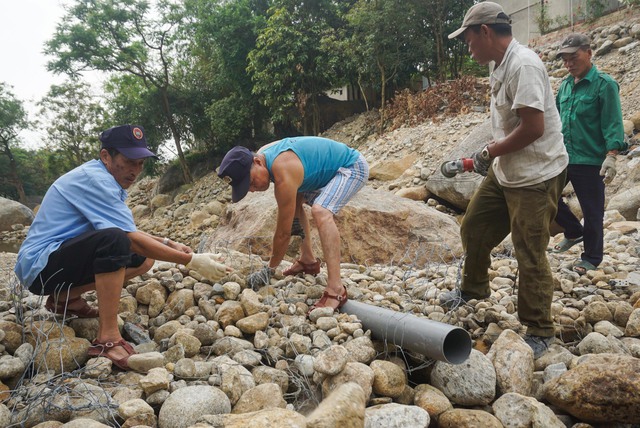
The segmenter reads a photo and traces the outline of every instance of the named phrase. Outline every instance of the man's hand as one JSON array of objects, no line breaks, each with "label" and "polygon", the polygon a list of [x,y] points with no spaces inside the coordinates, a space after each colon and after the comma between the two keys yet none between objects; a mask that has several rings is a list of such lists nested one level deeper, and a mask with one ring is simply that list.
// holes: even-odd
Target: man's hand
[{"label": "man's hand", "polygon": [[473,161],[474,171],[475,172],[481,175],[486,176],[489,168],[491,164],[492,160],[489,156],[489,153],[487,147],[489,146],[485,146],[482,150],[475,152],[470,156]]},{"label": "man's hand", "polygon": [[189,254],[193,253],[193,251],[189,246],[176,242],[172,241],[168,241],[166,245],[175,250],[185,253]]},{"label": "man's hand", "polygon": [[268,285],[273,274],[274,270],[268,266],[264,266],[263,268],[251,274],[247,278],[247,284],[255,291],[256,291],[263,286]]},{"label": "man's hand", "polygon": [[202,254],[193,254],[190,262],[185,266],[188,268],[196,271],[206,279],[215,283],[233,271],[233,269],[217,261],[222,259],[221,255],[212,253],[204,253]]},{"label": "man's hand", "polygon": [[615,167],[616,161],[616,156],[612,154],[608,154],[605,159],[602,165],[601,169],[599,173],[600,176],[604,176],[603,180],[605,184],[609,184],[613,179],[617,173],[616,166]]}]

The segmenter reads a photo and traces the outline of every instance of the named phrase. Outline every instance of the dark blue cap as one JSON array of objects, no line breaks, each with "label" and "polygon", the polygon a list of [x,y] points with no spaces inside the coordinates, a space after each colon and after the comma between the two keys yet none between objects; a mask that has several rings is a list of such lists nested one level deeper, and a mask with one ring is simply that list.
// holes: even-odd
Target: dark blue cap
[{"label": "dark blue cap", "polygon": [[232,201],[237,202],[244,198],[249,191],[250,183],[250,172],[253,161],[253,153],[245,147],[237,146],[227,152],[220,165],[217,173],[220,178],[228,177],[231,179],[232,193]]},{"label": "dark blue cap", "polygon": [[148,149],[144,129],[141,125],[122,125],[110,128],[102,132],[99,138],[102,143],[102,148],[116,148],[121,154],[130,159],[138,159],[150,157],[158,157]]}]

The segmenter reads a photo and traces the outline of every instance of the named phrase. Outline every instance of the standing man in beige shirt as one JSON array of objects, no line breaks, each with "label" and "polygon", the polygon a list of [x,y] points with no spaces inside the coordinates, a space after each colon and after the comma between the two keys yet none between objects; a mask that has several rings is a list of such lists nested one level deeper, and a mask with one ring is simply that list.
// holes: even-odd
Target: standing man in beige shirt
[{"label": "standing man in beige shirt", "polygon": [[461,288],[440,295],[440,303],[449,307],[467,300],[488,298],[491,293],[488,270],[491,264],[491,251],[511,232],[519,270],[518,315],[521,323],[527,327],[526,342],[531,346],[535,359],[544,353],[554,336],[554,329],[551,313],[553,282],[546,251],[549,240],[549,225],[556,214],[558,202],[564,183],[568,158],[563,142],[560,120],[546,68],[536,53],[518,43],[512,36],[510,19],[498,3],[482,2],[471,7],[465,16],[462,27],[448,36],[464,40],[473,59],[481,65],[495,64],[490,80],[491,88],[491,116],[493,140],[480,151],[472,155],[475,171],[486,176],[470,202],[461,226],[462,245],[466,253]]}]

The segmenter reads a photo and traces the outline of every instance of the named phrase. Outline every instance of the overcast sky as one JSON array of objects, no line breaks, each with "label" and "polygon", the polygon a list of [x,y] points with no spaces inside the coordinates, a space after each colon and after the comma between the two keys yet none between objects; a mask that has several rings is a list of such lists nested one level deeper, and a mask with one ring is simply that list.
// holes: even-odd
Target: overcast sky
[{"label": "overcast sky", "polygon": [[[0,0],[1,19],[0,30],[0,81],[12,86],[12,92],[19,100],[23,101],[31,119],[34,119],[35,108],[34,103],[44,96],[52,84],[58,84],[64,81],[64,77],[51,74],[46,69],[47,58],[42,53],[45,41],[51,38],[55,29],[56,25],[64,14],[63,0]],[[29,146],[39,146],[39,136],[32,132],[25,132],[20,134]]]},{"label": "overcast sky", "polygon": [[2,15],[2,23],[0,27],[0,56],[1,60],[0,73],[0,80],[12,86],[14,95],[22,101],[30,101],[37,100],[45,94],[52,83],[59,83],[63,80],[60,76],[56,77],[46,71],[47,58],[42,54],[44,42],[50,39],[55,29],[56,24],[62,17],[64,12],[61,0],[0,0]]}]

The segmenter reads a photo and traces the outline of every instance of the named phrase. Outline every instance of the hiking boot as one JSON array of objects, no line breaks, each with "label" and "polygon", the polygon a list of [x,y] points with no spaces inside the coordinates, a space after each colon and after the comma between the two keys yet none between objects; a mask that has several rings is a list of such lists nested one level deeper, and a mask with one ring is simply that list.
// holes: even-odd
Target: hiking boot
[{"label": "hiking boot", "polygon": [[462,305],[467,304],[467,302],[474,299],[477,300],[481,300],[489,297],[489,295],[479,298],[471,296],[464,292],[458,288],[440,294],[439,297],[440,304],[444,307],[449,309],[456,308]]},{"label": "hiking boot", "polygon": [[525,334],[524,341],[532,348],[534,355],[534,359],[536,359],[543,355],[548,349],[550,344],[555,337],[549,337],[537,336],[529,334]]}]

